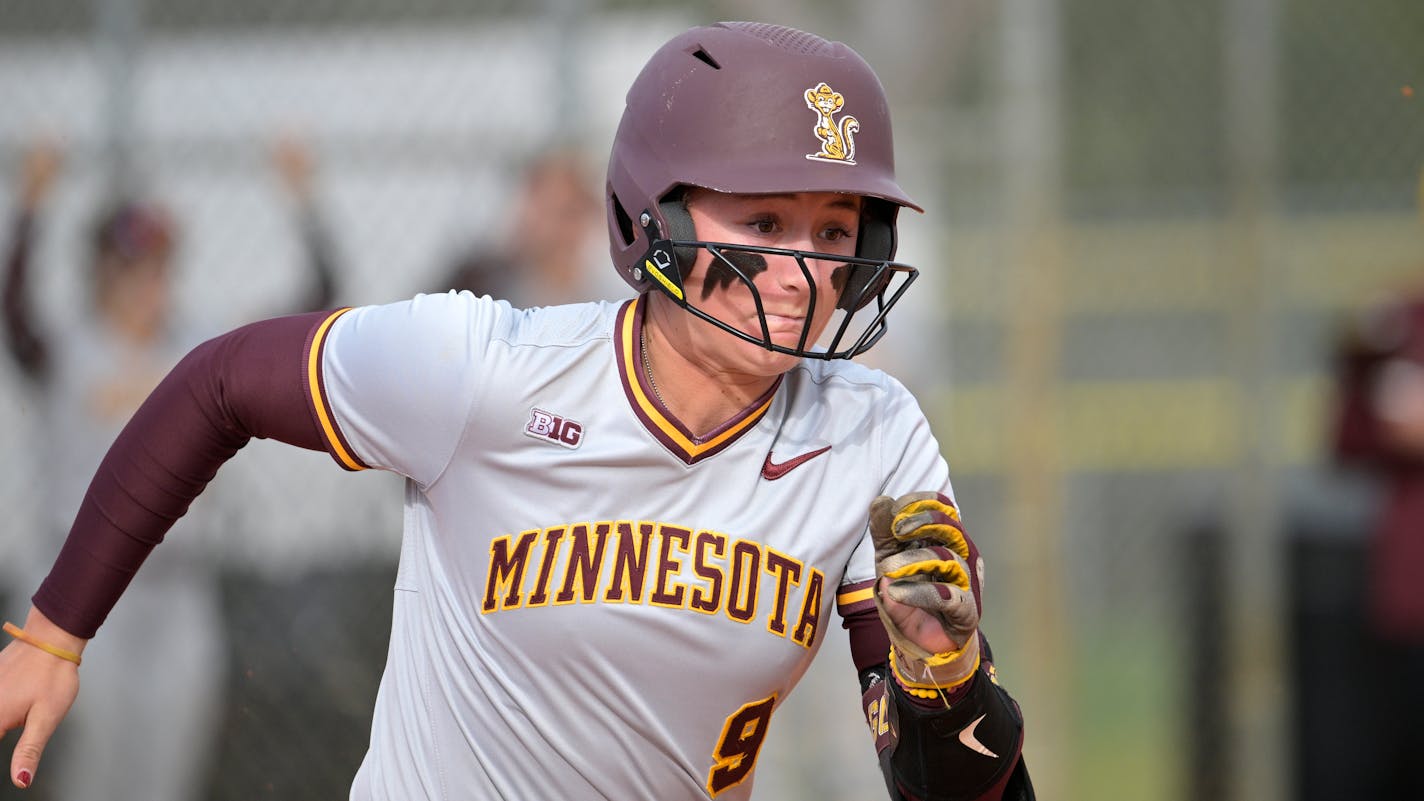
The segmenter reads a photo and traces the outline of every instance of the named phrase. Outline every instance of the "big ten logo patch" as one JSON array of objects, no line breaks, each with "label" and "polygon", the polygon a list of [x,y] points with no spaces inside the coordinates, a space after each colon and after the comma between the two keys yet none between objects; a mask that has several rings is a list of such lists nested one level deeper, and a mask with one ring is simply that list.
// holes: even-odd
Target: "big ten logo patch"
[{"label": "big ten logo patch", "polygon": [[534,407],[524,433],[528,436],[538,439],[547,440],[571,449],[579,447],[583,436],[583,426],[579,423]]}]

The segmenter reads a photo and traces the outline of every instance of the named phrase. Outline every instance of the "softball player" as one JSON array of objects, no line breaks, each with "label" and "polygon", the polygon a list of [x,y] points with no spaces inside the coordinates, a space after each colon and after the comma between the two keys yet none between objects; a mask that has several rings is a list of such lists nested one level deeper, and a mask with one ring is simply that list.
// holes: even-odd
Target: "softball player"
[{"label": "softball player", "polygon": [[914,399],[894,379],[846,360],[873,345],[916,270],[893,261],[897,209],[913,205],[895,181],[886,96],[871,70],[850,48],[801,31],[754,23],[725,23],[686,31],[658,50],[632,86],[609,161],[607,211],[614,267],[640,294],[628,301],[524,310],[466,293],[256,323],[201,345],[157,389],[107,456],[22,630],[0,656],[0,726],[25,726],[11,772],[20,785],[32,781],[42,746],[76,694],[79,654],[147,552],[222,464],[253,435],[328,451],[346,470],[387,469],[407,477],[405,526],[388,660],[376,704],[369,750],[352,785],[351,799],[746,799],[774,712],[813,658],[835,610],[849,629],[865,710],[892,799],[1030,798],[1018,708],[997,682],[979,629],[981,560],[962,530],[945,462]]}]

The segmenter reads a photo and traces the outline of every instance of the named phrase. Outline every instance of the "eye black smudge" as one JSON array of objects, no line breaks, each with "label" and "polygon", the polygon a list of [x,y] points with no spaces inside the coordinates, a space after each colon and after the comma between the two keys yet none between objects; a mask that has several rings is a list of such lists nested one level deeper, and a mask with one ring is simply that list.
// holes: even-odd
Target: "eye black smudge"
[{"label": "eye black smudge", "polygon": [[706,300],[714,290],[724,290],[740,280],[734,267],[750,280],[766,270],[768,265],[764,257],[759,254],[740,251],[727,251],[723,250],[720,258],[715,256],[708,268],[707,278],[703,283],[701,299]]}]

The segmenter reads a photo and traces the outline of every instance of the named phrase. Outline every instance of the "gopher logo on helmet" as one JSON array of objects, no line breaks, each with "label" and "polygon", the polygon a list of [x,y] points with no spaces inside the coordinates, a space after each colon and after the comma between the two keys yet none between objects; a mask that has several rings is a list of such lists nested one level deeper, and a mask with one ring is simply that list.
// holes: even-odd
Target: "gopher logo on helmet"
[{"label": "gopher logo on helmet", "polygon": [[837,126],[834,116],[843,107],[845,100],[843,95],[834,91],[827,83],[821,82],[815,87],[806,91],[804,96],[808,107],[817,113],[818,117],[813,129],[815,134],[821,141],[820,152],[805,155],[807,159],[828,161],[854,166],[855,148],[853,134],[859,131],[859,122],[854,116],[845,116]]}]

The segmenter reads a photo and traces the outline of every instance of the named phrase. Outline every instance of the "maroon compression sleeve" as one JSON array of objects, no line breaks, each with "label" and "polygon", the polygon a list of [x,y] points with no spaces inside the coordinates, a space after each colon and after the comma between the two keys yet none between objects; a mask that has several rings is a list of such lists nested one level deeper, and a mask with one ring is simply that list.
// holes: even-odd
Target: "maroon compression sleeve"
[{"label": "maroon compression sleeve", "polygon": [[254,323],[202,344],[185,357],[142,404],[106,454],[82,502],[69,535],[49,575],[32,598],[36,607],[63,629],[86,639],[93,636],[148,554],[213,477],[221,465],[254,437],[269,438],[315,450],[325,449],[320,427],[307,395],[305,356],[311,336],[330,313],[316,312]]},{"label": "maroon compression sleeve", "polygon": [[841,625],[848,630],[852,658],[858,673],[874,666],[886,663],[891,645],[889,637],[873,603],[846,614]]}]

